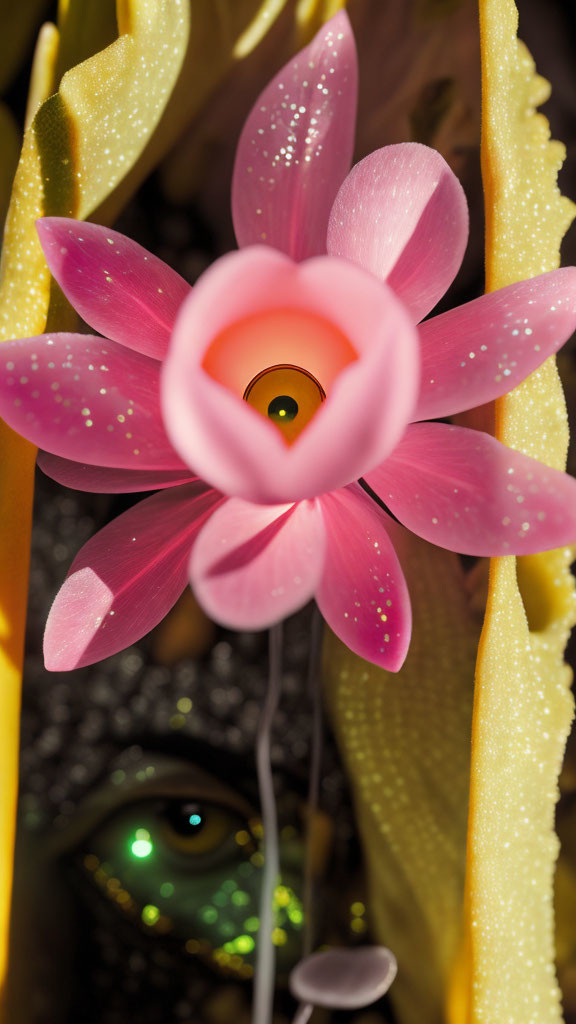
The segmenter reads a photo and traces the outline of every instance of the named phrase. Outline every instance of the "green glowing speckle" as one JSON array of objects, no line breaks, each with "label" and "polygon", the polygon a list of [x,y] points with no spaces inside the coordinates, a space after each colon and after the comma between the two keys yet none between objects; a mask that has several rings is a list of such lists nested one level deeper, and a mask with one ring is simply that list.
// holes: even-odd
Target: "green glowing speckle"
[{"label": "green glowing speckle", "polygon": [[156,924],[160,917],[160,911],[155,905],[146,905],[142,911],[141,916],[143,923],[149,926],[152,926]]},{"label": "green glowing speckle", "polygon": [[207,906],[201,909],[200,915],[203,921],[208,924],[214,924],[218,919],[218,912],[215,908],[210,906]]},{"label": "green glowing speckle", "polygon": [[223,944],[223,948],[225,952],[231,955],[237,954],[242,955],[247,955],[253,951],[255,947],[255,940],[249,935],[240,935],[234,939]]},{"label": "green glowing speckle", "polygon": [[242,955],[245,955],[252,952],[255,946],[255,940],[249,935],[239,935],[234,942],[236,952]]},{"label": "green glowing speckle", "polygon": [[276,887],[274,894],[274,902],[277,907],[287,907],[291,901],[292,891],[287,886],[280,885]]},{"label": "green glowing speckle", "polygon": [[164,898],[169,898],[173,895],[174,891],[174,886],[171,882],[166,882],[161,884],[160,889],[160,895]]},{"label": "green glowing speckle", "polygon": [[236,906],[247,906],[251,902],[251,898],[249,894],[241,890],[238,890],[233,893],[231,897],[231,902]]},{"label": "green glowing speckle", "polygon": [[228,895],[222,891],[218,891],[212,898],[214,905],[218,907],[224,907],[228,902]]},{"label": "green glowing speckle", "polygon": [[258,916],[252,916],[244,920],[244,929],[248,932],[256,932],[259,930],[260,922]]},{"label": "green glowing speckle", "polygon": [[131,852],[133,856],[139,859],[147,858],[153,851],[153,845],[150,834],[145,828],[140,828],[136,830],[134,839],[130,845]]},{"label": "green glowing speckle", "polygon": [[234,880],[230,879],[225,881],[222,885],[222,890],[226,893],[232,893],[238,888],[237,884]]},{"label": "green glowing speckle", "polygon": [[189,821],[190,825],[194,827],[198,826],[202,823],[202,819],[201,815],[197,813],[194,813],[189,816]]},{"label": "green glowing speckle", "polygon": [[302,910],[296,908],[288,910],[288,917],[290,921],[294,926],[299,927],[302,925],[304,917]]}]

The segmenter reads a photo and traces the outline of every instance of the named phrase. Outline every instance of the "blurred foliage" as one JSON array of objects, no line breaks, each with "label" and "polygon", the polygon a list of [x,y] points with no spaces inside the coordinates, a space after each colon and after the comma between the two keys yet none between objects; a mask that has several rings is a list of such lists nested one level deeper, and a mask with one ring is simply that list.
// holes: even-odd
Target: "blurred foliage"
[{"label": "blurred foliage", "polygon": [[17,124],[13,116],[6,106],[0,103],[0,150],[2,157],[0,164],[0,226],[4,222],[8,207],[13,180],[20,152],[21,139]]},{"label": "blurred foliage", "polygon": [[456,555],[429,544],[397,526],[391,534],[407,578],[413,609],[413,634],[409,654],[400,673],[390,674],[356,657],[331,635],[327,639],[325,669],[327,702],[352,785],[356,816],[368,873],[369,895],[369,923],[379,941],[393,949],[400,967],[390,994],[399,1024],[442,1024],[449,985],[460,943],[464,887],[470,735],[474,666],[481,621],[474,609],[463,570]]},{"label": "blurred foliage", "polygon": [[[423,5],[417,0],[396,3],[379,0],[348,0],[346,7],[353,25],[360,58],[360,84],[356,160],[380,146],[410,140],[426,142],[439,150],[468,187],[468,195],[475,203],[473,215],[481,219],[478,162],[480,130],[480,78],[477,0],[461,0],[445,13],[438,2]],[[297,4],[297,11],[314,8],[317,16],[296,33],[293,17],[294,3],[289,1],[258,47],[258,60],[236,61],[163,164],[162,173],[166,192],[173,202],[180,204],[195,200],[212,226],[217,227],[219,248],[225,250],[234,244],[228,204],[222,201],[229,192],[235,149],[244,118],[264,86],[316,26],[318,14],[342,4]],[[481,224],[471,238],[477,258],[475,269],[481,261]]]},{"label": "blurred foliage", "polygon": [[49,0],[19,0],[15,2],[5,0],[0,6],[0,94],[4,94],[5,90],[20,68],[28,50],[32,47],[35,35],[38,30],[42,17],[49,5]]}]

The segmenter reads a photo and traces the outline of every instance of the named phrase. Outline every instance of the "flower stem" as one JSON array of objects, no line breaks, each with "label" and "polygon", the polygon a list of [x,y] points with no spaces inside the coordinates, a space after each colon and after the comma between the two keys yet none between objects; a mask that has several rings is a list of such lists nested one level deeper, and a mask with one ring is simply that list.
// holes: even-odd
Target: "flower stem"
[{"label": "flower stem", "polygon": [[260,902],[260,922],[256,960],[252,1015],[252,1024],[271,1024],[273,1010],[275,973],[275,951],[272,942],[274,891],[279,879],[279,850],[277,817],[271,761],[271,732],[274,716],[278,706],[281,690],[282,664],[281,660],[282,644],[282,624],[277,624],[271,628],[269,636],[269,680],[268,689],[258,728],[256,743],[257,772],[264,839],[264,863]]},{"label": "flower stem", "polygon": [[312,1003],[300,1003],[293,1020],[292,1024],[307,1024],[312,1014],[314,1008]]},{"label": "flower stem", "polygon": [[312,727],[309,786],[307,805],[307,842],[303,894],[304,917],[305,923],[303,939],[303,955],[307,956],[311,952],[314,932],[312,918],[313,894],[313,844],[315,819],[319,801],[319,790],[323,740],[323,728],[322,697],[320,681],[321,656],[323,628],[323,618],[315,606],[311,626],[311,642],[308,668],[307,689],[312,701]]}]

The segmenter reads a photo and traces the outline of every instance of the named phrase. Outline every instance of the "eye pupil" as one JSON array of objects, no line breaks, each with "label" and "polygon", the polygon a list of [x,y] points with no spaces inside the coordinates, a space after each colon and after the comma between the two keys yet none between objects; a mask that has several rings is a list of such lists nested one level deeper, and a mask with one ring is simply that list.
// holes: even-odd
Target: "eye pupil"
[{"label": "eye pupil", "polygon": [[267,412],[269,418],[277,422],[289,422],[295,419],[299,411],[298,404],[292,396],[280,395],[270,401]]},{"label": "eye pupil", "polygon": [[289,445],[296,440],[326,398],[322,385],[307,369],[290,364],[278,364],[266,368],[252,378],[245,390],[243,397],[251,406],[275,424]]},{"label": "eye pupil", "polygon": [[164,813],[166,819],[173,830],[179,835],[183,837],[191,838],[199,834],[203,829],[206,823],[206,817],[201,806],[197,803],[191,802],[171,801],[166,807]]}]

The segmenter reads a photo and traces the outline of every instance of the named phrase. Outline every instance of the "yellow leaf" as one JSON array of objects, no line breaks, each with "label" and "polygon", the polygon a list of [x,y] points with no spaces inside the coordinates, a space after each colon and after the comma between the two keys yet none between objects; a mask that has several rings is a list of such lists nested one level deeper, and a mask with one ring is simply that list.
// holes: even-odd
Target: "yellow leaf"
[{"label": "yellow leaf", "polygon": [[[553,1024],[562,1020],[559,990],[554,978],[553,876],[558,844],[553,830],[557,780],[573,711],[569,671],[563,662],[563,650],[576,615],[574,590],[569,571],[571,552],[562,549],[518,561],[512,558],[492,560],[486,617],[478,656],[474,707],[468,857],[465,953],[451,1016],[452,1024]],[[536,74],[530,54],[517,39],[517,12],[513,0],[480,0],[484,106],[482,151],[486,209],[486,257],[488,290],[558,267],[560,242],[575,213],[575,207],[559,193],[555,177],[565,155],[562,144],[550,141],[548,122],[534,108],[548,97],[549,85]],[[567,444],[567,412],[553,359],[496,406],[496,432],[501,441],[558,468],[565,467]]]},{"label": "yellow leaf", "polygon": [[473,672],[480,625],[472,610],[472,601],[457,557],[395,527],[393,539],[406,573],[413,607],[414,633],[406,662],[399,674],[390,674],[361,660],[330,635],[326,647],[326,697],[352,785],[357,821],[368,873],[370,923],[378,940],[390,947],[399,960],[399,972],[390,993],[400,1024],[436,1024],[443,1019],[446,994],[460,940],[464,881],[470,730]]},{"label": "yellow leaf", "polygon": [[56,26],[47,21],[42,27],[39,33],[34,54],[28,92],[24,129],[29,127],[37,111],[41,105],[55,89],[56,81],[56,63],[58,56],[60,37]]}]

